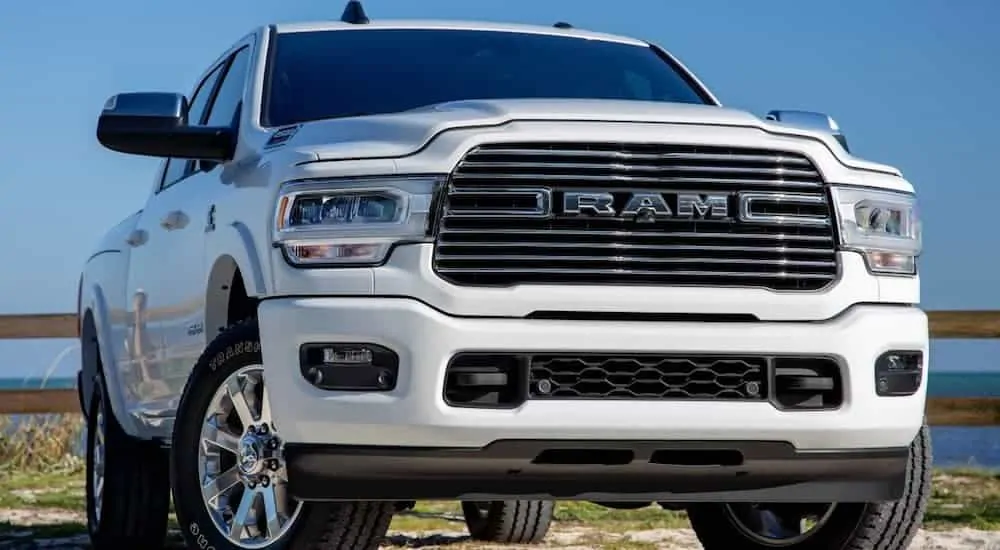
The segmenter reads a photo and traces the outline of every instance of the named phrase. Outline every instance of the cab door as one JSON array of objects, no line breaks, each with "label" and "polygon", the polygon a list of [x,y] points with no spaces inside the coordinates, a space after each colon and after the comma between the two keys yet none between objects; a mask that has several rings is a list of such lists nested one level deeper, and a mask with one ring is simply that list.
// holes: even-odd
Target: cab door
[{"label": "cab door", "polygon": [[[128,353],[122,355],[121,378],[126,388],[126,400],[133,413],[140,413],[145,423],[155,425],[158,417],[172,418],[179,397],[191,368],[204,347],[204,281],[205,261],[204,233],[210,203],[204,195],[210,183],[193,159],[170,158],[165,163],[159,183],[150,197],[128,242],[131,252],[128,282],[130,334],[127,343]],[[217,91],[229,62],[228,58],[214,66],[195,88],[188,112],[188,124],[200,124],[206,121],[210,104]]]}]

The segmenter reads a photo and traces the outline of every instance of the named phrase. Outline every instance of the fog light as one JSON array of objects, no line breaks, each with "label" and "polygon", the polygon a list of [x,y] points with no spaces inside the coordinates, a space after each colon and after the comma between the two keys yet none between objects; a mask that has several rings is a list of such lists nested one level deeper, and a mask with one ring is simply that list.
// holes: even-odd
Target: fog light
[{"label": "fog light", "polygon": [[922,382],[922,365],[923,353],[919,351],[888,351],[879,356],[875,362],[875,371],[876,393],[880,396],[907,396],[912,395],[920,389]]},{"label": "fog light", "polygon": [[343,343],[311,343],[302,345],[300,349],[300,370],[305,379],[317,388],[333,391],[392,391],[396,386],[398,371],[398,355],[390,349],[375,344]]},{"label": "fog light", "polygon": [[341,346],[330,346],[322,348],[323,354],[323,363],[328,364],[353,365],[372,366],[374,359],[374,353],[370,347],[348,348]]}]

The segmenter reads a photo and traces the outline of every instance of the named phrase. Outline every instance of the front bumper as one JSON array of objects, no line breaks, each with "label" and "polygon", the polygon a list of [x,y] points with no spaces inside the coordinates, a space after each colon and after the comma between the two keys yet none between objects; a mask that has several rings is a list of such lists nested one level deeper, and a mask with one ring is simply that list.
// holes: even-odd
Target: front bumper
[{"label": "front bumper", "polygon": [[[511,498],[631,501],[685,503],[700,502],[874,502],[900,499],[904,488],[908,448],[824,453],[800,453],[787,443],[750,441],[709,442],[701,441],[570,441],[500,440],[480,449],[430,448],[288,444],[285,451],[289,474],[289,492],[300,500],[499,500]],[[743,456],[739,465],[724,461],[734,452]],[[711,456],[723,458],[724,464],[704,464]],[[582,462],[560,460],[576,456],[592,457]]]},{"label": "front bumper", "polygon": [[[559,321],[452,317],[414,300],[400,298],[286,298],[265,300],[259,308],[263,358],[272,412],[285,441],[292,495],[305,500],[344,499],[429,499],[566,498],[595,500],[720,501],[877,501],[898,498],[905,478],[907,449],[923,424],[927,368],[919,392],[905,397],[877,397],[873,361],[886,350],[920,350],[927,357],[928,331],[926,314],[914,307],[859,305],[828,321],[729,323]],[[444,403],[445,366],[456,352],[481,351],[821,354],[835,356],[842,362],[845,400],[839,409],[823,411],[781,411],[769,402],[634,400],[530,400],[512,410],[456,408]],[[357,342],[383,345],[399,354],[399,373],[395,389],[387,392],[329,392],[314,387],[299,373],[299,350],[302,343]]]},{"label": "front bumper", "polygon": [[[452,317],[417,301],[403,298],[286,298],[264,300],[259,309],[263,356],[273,413],[285,440],[291,443],[479,449],[499,440],[549,440],[766,441],[787,442],[802,452],[908,447],[924,421],[928,332],[926,315],[916,307],[859,305],[828,321],[795,323],[598,322]],[[533,400],[508,410],[455,408],[444,403],[443,388],[447,362],[457,351],[586,352],[673,352],[825,354],[839,357],[844,365],[845,402],[839,409],[826,411],[781,411],[768,402],[649,401],[643,400],[587,401]],[[317,342],[365,342],[389,347],[399,355],[400,365],[397,386],[391,392],[333,392],[317,389],[301,376],[298,362],[300,345]],[[877,397],[872,366],[877,356],[892,349],[921,350],[926,358],[921,390],[908,397]]]}]

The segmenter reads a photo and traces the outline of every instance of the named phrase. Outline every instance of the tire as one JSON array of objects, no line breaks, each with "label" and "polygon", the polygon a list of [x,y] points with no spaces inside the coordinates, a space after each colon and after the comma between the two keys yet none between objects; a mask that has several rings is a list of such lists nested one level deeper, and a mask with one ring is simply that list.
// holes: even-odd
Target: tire
[{"label": "tire", "polygon": [[[386,534],[394,511],[394,502],[350,502],[328,503],[297,502],[287,497],[283,489],[287,481],[281,449],[280,434],[270,417],[264,389],[259,332],[256,320],[248,320],[229,328],[210,343],[194,368],[181,399],[175,424],[171,455],[172,485],[175,511],[188,547],[219,550],[375,550]],[[231,517],[209,512],[209,501],[202,493],[202,479],[211,479],[217,487],[220,482],[216,477],[226,480],[213,503],[222,509],[244,518],[247,527],[231,538],[226,534],[233,529]],[[203,438],[213,436],[229,450],[222,450],[216,445],[202,445]],[[240,454],[247,443],[256,452]],[[214,424],[209,424],[207,414],[215,410]],[[232,395],[247,409],[234,407]],[[277,521],[266,522],[269,510]],[[245,535],[257,536],[256,541]]]},{"label": "tire", "polygon": [[481,502],[462,501],[462,508],[466,524],[472,538],[479,541],[514,544],[533,544],[542,542],[548,531],[553,518],[555,505],[554,501],[512,500]]},{"label": "tire", "polygon": [[923,520],[931,490],[931,451],[929,429],[924,425],[911,445],[903,496],[897,501],[875,503],[839,504],[833,507],[826,522],[797,542],[779,544],[768,544],[754,539],[740,528],[736,513],[726,505],[718,504],[697,505],[689,507],[688,512],[691,524],[705,550],[731,550],[737,548],[751,550],[780,547],[789,550],[904,550],[909,547]]},{"label": "tire", "polygon": [[129,548],[162,548],[166,537],[169,509],[169,463],[167,451],[151,442],[137,440],[126,434],[117,421],[107,400],[103,378],[94,387],[87,422],[86,447],[86,464],[87,480],[85,494],[88,530],[94,550]]}]

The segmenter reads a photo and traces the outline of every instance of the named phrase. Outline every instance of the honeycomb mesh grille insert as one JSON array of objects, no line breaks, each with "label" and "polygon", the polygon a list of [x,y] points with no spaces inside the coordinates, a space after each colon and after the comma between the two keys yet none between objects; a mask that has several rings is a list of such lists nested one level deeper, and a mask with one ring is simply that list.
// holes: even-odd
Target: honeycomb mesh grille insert
[{"label": "honeycomb mesh grille insert", "polygon": [[731,357],[640,355],[535,355],[530,359],[529,396],[533,399],[677,399],[744,400],[762,401],[767,399],[768,359],[764,357]]}]

